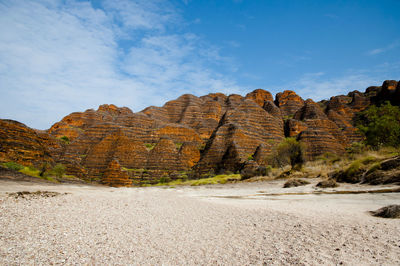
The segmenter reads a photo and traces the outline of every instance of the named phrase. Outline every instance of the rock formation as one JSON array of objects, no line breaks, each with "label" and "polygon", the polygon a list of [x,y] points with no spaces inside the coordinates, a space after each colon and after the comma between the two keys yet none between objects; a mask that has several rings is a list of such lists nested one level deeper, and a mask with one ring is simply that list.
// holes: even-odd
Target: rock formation
[{"label": "rock formation", "polygon": [[0,120],[0,162],[4,162],[13,161],[27,166],[29,165],[40,166],[43,162],[52,163],[54,162],[50,155],[49,151],[40,137],[34,130],[18,122],[10,120]]},{"label": "rock formation", "polygon": [[364,93],[355,91],[316,103],[310,99],[304,100],[293,91],[285,91],[276,95],[275,100],[270,92],[260,89],[250,92],[245,96],[214,93],[199,97],[187,93],[161,107],[149,107],[138,113],[133,113],[129,108],[106,104],[101,106],[96,110],[90,109],[83,112],[76,112],[66,116],[46,131],[34,130],[18,122],[0,119],[0,162],[14,161],[26,165],[39,166],[45,162],[49,164],[61,163],[65,165],[67,173],[89,181],[100,182],[117,186],[123,186],[131,184],[156,183],[162,178],[185,178],[194,172],[198,176],[205,173],[238,172],[253,163],[262,168],[266,166],[272,150],[284,137],[294,137],[305,144],[308,161],[326,152],[341,154],[352,142],[359,141],[363,138],[354,125],[354,116],[372,104],[378,104],[388,100],[397,105],[400,105],[400,81],[386,81],[380,86],[368,87]]},{"label": "rock formation", "polygon": [[132,183],[126,171],[122,169],[122,168],[119,163],[118,160],[114,159],[109,164],[107,168],[104,172],[102,180],[101,180],[103,184],[115,187],[130,186]]}]

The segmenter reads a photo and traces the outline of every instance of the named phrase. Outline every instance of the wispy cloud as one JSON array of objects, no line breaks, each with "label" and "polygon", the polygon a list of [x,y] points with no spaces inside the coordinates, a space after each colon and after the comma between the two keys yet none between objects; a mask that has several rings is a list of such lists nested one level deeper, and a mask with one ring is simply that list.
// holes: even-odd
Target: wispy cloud
[{"label": "wispy cloud", "polygon": [[386,46],[381,48],[377,48],[369,51],[366,53],[369,55],[376,55],[384,53],[397,48],[400,47],[400,41],[398,40]]},{"label": "wispy cloud", "polygon": [[15,1],[0,1],[0,79],[0,117],[15,119],[37,128],[46,128],[70,112],[90,108],[94,108],[103,103],[111,103],[127,106],[137,111],[151,104],[159,105],[184,93],[203,94],[213,91],[239,92],[234,79],[215,70],[214,66],[224,65],[224,71],[232,71],[230,59],[219,54],[219,50],[192,33],[180,30],[175,33],[171,28],[180,27],[181,15],[168,2],[155,0],[117,1],[102,0],[99,6],[95,7],[87,1],[37,0]]},{"label": "wispy cloud", "polygon": [[364,91],[369,86],[381,84],[383,80],[376,77],[373,77],[365,73],[348,73],[338,77],[328,77],[324,72],[319,72],[317,73],[311,73],[305,74],[297,81],[287,84],[286,87],[296,91],[299,95],[305,99],[310,98],[316,101],[324,99],[328,99],[332,96],[343,94],[346,94],[351,91],[355,90]]}]

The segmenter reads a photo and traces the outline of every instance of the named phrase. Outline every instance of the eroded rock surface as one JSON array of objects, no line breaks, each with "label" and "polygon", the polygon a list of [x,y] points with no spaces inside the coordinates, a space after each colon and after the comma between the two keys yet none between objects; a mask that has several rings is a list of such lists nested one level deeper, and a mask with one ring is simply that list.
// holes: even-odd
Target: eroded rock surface
[{"label": "eroded rock surface", "polygon": [[[380,86],[368,87],[365,92],[354,91],[346,95],[340,95],[317,103],[309,99],[304,100],[294,92],[289,90],[276,94],[275,100],[270,92],[260,89],[248,93],[245,97],[236,94],[228,95],[214,93],[199,97],[187,93],[161,107],[149,107],[135,114],[128,107],[120,107],[110,104],[101,105],[97,110],[90,109],[83,112],[76,112],[66,116],[46,131],[34,130],[20,123],[9,120],[0,120],[0,162],[14,161],[26,165],[39,165],[45,162],[51,165],[62,163],[66,166],[68,174],[74,175],[82,179],[110,184],[116,180],[116,185],[155,183],[161,178],[167,179],[186,178],[189,172],[203,173],[238,172],[251,161],[262,167],[268,166],[268,159],[274,147],[285,137],[294,137],[304,143],[308,161],[326,152],[341,154],[353,142],[362,140],[362,136],[353,124],[355,115],[369,106],[389,100],[394,104],[400,104],[400,83],[396,81],[386,81]],[[119,182],[118,175],[123,176]]]}]

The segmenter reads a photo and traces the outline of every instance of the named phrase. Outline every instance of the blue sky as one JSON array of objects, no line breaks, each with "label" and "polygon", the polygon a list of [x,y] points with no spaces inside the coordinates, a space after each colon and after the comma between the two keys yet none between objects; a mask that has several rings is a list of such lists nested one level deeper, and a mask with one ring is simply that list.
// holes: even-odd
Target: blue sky
[{"label": "blue sky", "polygon": [[370,85],[380,85],[384,79],[400,79],[400,1],[370,1],[366,0],[352,1],[219,0],[212,1],[180,0],[165,1],[153,0],[90,1],[86,0],[0,0],[0,105],[0,117],[18,120],[34,128],[45,129],[71,112],[95,108],[104,103],[112,103],[139,111],[150,105],[158,106],[185,93],[190,93],[198,96],[214,92],[245,94],[257,88],[264,88],[274,94],[285,89],[292,89],[304,98],[320,100],[356,89],[363,90]]}]

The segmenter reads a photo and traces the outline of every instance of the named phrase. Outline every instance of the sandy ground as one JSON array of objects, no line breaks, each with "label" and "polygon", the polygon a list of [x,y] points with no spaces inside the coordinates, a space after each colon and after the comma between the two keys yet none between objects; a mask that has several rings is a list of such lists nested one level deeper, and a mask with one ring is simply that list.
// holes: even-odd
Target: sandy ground
[{"label": "sandy ground", "polygon": [[[51,264],[142,265],[192,265],[197,264],[236,265],[274,265],[291,264],[400,265],[400,220],[371,217],[368,212],[389,204],[400,204],[400,193],[354,194],[336,194],[324,195],[308,194],[270,195],[278,193],[310,193],[316,190],[312,184],[305,187],[282,189],[283,181],[277,181],[260,183],[176,188],[112,188],[76,185],[63,185],[35,184],[0,180],[0,265],[31,264],[45,265]],[[26,190],[32,191],[41,190],[55,191],[68,194],[47,198],[27,199],[10,197],[7,193]],[[358,186],[343,186],[331,190],[372,190],[378,187]]]}]

